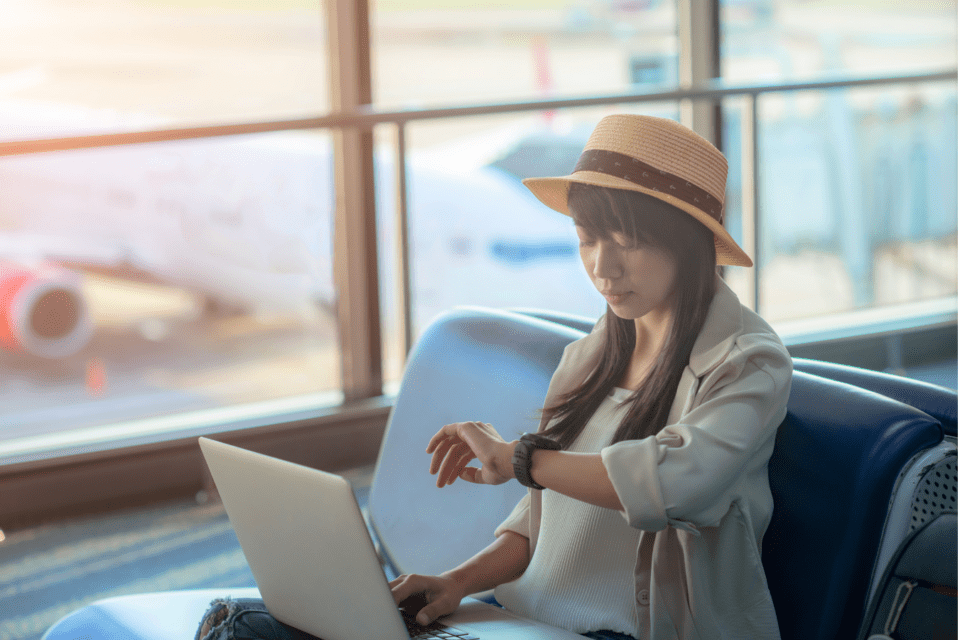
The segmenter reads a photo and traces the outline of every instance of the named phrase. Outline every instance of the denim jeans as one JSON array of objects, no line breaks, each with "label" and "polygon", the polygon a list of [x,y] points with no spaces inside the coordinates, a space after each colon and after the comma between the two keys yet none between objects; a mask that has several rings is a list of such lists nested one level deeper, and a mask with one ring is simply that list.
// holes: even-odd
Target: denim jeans
[{"label": "denim jeans", "polygon": [[[195,640],[320,640],[316,637],[279,622],[268,613],[261,599],[218,599],[213,601],[200,624]],[[632,636],[612,631],[593,631],[582,635],[593,640],[634,640]],[[203,634],[205,624],[210,628]]]},{"label": "denim jeans", "polygon": [[314,636],[278,621],[269,614],[262,600],[258,599],[244,598],[214,600],[202,620],[194,640],[317,640]]}]

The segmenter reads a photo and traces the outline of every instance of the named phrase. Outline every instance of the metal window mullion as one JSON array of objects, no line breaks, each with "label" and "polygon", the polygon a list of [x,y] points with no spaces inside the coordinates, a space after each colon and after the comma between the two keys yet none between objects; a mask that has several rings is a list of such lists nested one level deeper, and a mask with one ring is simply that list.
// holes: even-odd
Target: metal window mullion
[{"label": "metal window mullion", "polygon": [[[677,0],[678,38],[678,81],[680,87],[687,89],[712,81],[719,77],[720,64],[719,37],[719,0]],[[720,135],[719,102],[714,99],[682,99],[680,103],[680,122],[720,147]]]},{"label": "metal window mullion", "polygon": [[[382,361],[373,146],[373,133],[371,124],[345,125],[333,131],[334,147],[335,212],[334,223],[334,275],[337,291],[336,309],[341,351],[341,374],[344,399],[348,402],[382,394]],[[335,113],[353,113],[370,106],[372,98],[369,39],[368,5],[366,0],[330,0],[324,3],[327,19],[331,106]]]},{"label": "metal window mullion", "polygon": [[412,293],[412,284],[409,254],[410,254],[408,220],[407,210],[408,196],[405,123],[401,120],[397,123],[396,184],[396,226],[397,276],[396,291],[399,313],[399,325],[398,332],[401,342],[401,353],[405,360],[413,344]]},{"label": "metal window mullion", "polygon": [[741,150],[742,164],[741,170],[742,180],[741,188],[742,192],[742,236],[743,246],[755,263],[748,283],[749,291],[747,297],[748,304],[752,305],[754,311],[760,312],[760,233],[759,178],[758,174],[759,158],[758,129],[758,94],[754,93],[746,95],[742,118]]}]

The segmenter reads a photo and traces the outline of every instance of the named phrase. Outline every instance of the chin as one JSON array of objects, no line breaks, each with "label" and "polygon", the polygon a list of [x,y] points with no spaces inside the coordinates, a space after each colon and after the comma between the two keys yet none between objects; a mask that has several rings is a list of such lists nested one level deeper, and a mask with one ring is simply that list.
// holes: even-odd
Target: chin
[{"label": "chin", "polygon": [[627,307],[615,307],[609,304],[608,303],[608,308],[618,317],[625,320],[634,320],[643,316],[645,312],[634,310]]}]

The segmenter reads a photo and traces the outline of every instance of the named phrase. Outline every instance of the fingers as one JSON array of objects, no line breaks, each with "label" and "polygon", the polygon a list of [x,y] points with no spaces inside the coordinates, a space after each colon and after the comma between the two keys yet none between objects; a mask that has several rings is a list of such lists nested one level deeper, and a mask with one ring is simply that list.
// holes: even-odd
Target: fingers
[{"label": "fingers", "polygon": [[430,599],[436,589],[435,578],[431,576],[415,575],[402,575],[389,583],[390,588],[396,604],[406,609],[420,610]]},{"label": "fingers", "polygon": [[420,624],[425,626],[430,624],[442,615],[452,613],[446,603],[442,603],[438,601],[428,604],[419,610],[416,616],[416,621]]},{"label": "fingers", "polygon": [[451,437],[458,437],[458,427],[460,423],[453,423],[444,426],[433,436],[428,444],[426,452],[429,453],[433,453],[436,446],[440,444],[441,441]]},{"label": "fingers", "polygon": [[460,472],[459,477],[465,481],[477,484],[483,484],[484,482],[481,474],[483,470],[473,467],[465,467]]},{"label": "fingers", "polygon": [[[491,456],[495,448],[504,442],[491,425],[477,422],[447,424],[431,438],[426,451],[432,455],[429,472],[437,476],[436,486],[441,488],[453,483],[459,478],[472,482],[496,484],[510,479],[489,466],[496,463]],[[481,460],[481,470],[465,472],[468,464],[475,459]]]},{"label": "fingers", "polygon": [[459,476],[462,469],[472,460],[476,458],[472,450],[466,444],[460,444],[451,448],[448,452],[442,464],[437,472],[437,487],[442,487],[453,483]]},{"label": "fingers", "polygon": [[396,604],[398,605],[415,593],[416,588],[410,580],[411,576],[405,575],[401,575],[389,582],[389,585]]},{"label": "fingers", "polygon": [[396,604],[408,612],[416,612],[416,621],[423,625],[429,624],[441,616],[453,612],[459,603],[459,599],[454,603],[445,589],[443,579],[433,576],[409,575],[402,575],[389,583]]},{"label": "fingers", "polygon": [[458,438],[445,438],[436,445],[432,452],[432,457],[430,467],[430,474],[436,474],[439,470],[443,462],[452,448],[458,445],[466,445]]},{"label": "fingers", "polygon": [[470,460],[476,457],[468,443],[460,436],[460,428],[464,423],[455,423],[444,426],[430,441],[427,448],[427,452],[432,454],[429,473],[437,475],[437,486],[441,488],[455,481],[459,474],[459,470]]},{"label": "fingers", "polygon": [[493,429],[490,425],[484,423],[474,422],[460,422],[448,424],[441,428],[431,439],[428,444],[426,451],[428,453],[434,453],[443,443],[449,439],[460,440],[465,440],[464,435],[471,431]]}]

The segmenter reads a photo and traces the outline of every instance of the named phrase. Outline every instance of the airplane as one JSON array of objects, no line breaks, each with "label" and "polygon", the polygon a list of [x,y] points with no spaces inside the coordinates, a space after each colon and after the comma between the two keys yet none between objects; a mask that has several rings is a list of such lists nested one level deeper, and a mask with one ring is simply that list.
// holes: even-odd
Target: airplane
[{"label": "airplane", "polygon": [[[287,132],[14,156],[0,158],[0,347],[44,358],[66,358],[84,349],[94,330],[81,284],[84,272],[104,273],[123,278],[178,286],[204,297],[208,308],[249,313],[306,313],[336,303],[331,258],[333,230],[332,151],[327,138],[312,132]],[[434,153],[408,158],[408,199],[415,325],[424,326],[434,315],[459,304],[552,308],[558,299],[572,301],[572,310],[598,317],[604,305],[580,266],[572,221],[543,207],[528,191],[496,167],[452,161],[447,153]],[[395,254],[393,152],[378,150],[376,166],[381,272],[390,273]],[[80,109],[68,121],[60,108],[55,114],[64,123],[97,123]],[[392,286],[384,286],[383,304],[387,313],[396,313]],[[0,112],[7,116],[13,111],[8,103]],[[22,115],[35,121],[37,110]]]}]

